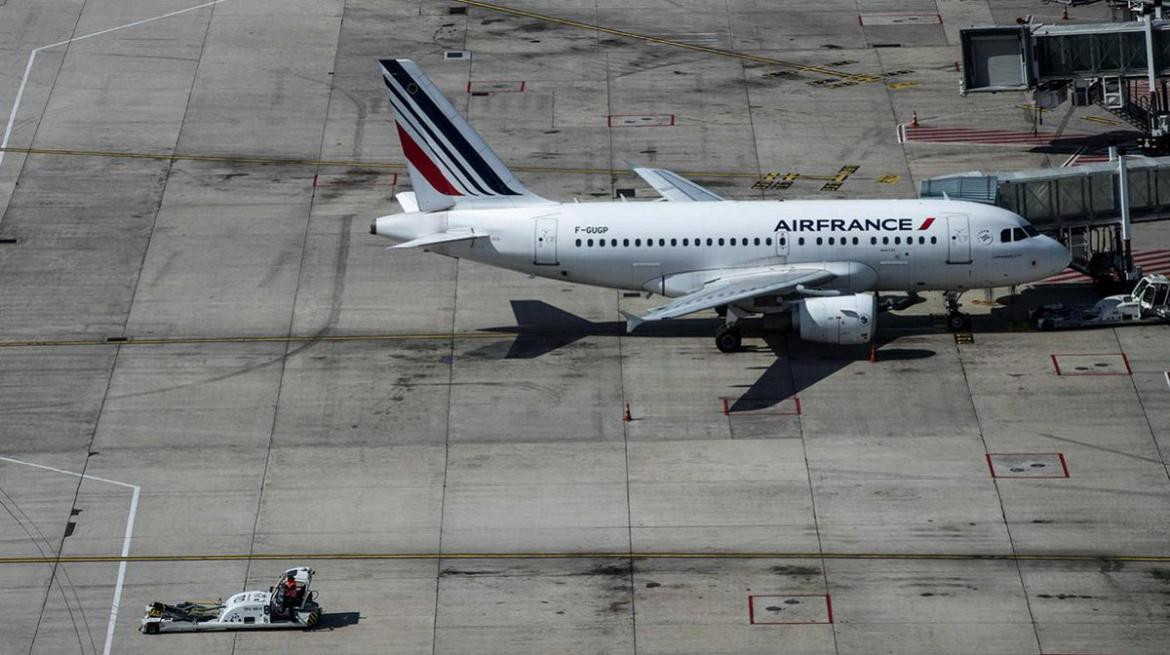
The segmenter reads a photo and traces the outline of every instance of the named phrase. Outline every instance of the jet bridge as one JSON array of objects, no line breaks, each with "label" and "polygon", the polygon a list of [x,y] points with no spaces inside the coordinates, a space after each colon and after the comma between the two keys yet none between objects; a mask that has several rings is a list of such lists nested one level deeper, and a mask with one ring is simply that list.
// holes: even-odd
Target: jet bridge
[{"label": "jet bridge", "polygon": [[[1130,221],[1149,221],[1170,218],[1170,157],[1158,157],[1126,156],[1126,176],[1122,184],[1117,160],[1070,167],[991,173],[975,172],[923,180],[920,190],[920,197],[947,197],[994,204],[1021,215],[1040,230],[1057,238],[1070,248],[1075,259],[1087,264],[1095,260],[1108,259],[1113,267],[1126,275],[1132,274],[1132,265],[1126,248],[1128,225],[1122,214],[1128,214]],[[1123,203],[1120,190],[1124,185],[1127,203]]]},{"label": "jet bridge", "polygon": [[1032,91],[1039,107],[1052,108],[1071,98],[1074,105],[1083,106],[1097,104],[1143,132],[1144,138],[1138,143],[1149,155],[1170,151],[1170,107],[1167,84],[1170,74],[1170,21],[1147,14],[1141,20],[1117,23],[1051,25],[1027,23],[1021,25],[972,27],[960,31],[963,72],[960,94],[984,92]]}]

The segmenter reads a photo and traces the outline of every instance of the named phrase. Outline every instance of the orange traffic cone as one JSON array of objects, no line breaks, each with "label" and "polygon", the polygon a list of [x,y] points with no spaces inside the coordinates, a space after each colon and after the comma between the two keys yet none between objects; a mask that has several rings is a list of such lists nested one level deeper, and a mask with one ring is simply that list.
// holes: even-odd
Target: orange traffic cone
[{"label": "orange traffic cone", "polygon": [[871,363],[875,363],[878,361],[877,358],[876,344],[871,344],[871,348],[868,360]]},{"label": "orange traffic cone", "polygon": [[632,417],[629,404],[627,402],[625,405],[622,421],[626,422],[630,422],[633,420]]},{"label": "orange traffic cone", "polygon": [[910,125],[912,127],[918,127],[919,125],[918,117],[916,111],[915,111],[913,112],[912,113],[912,119]]},{"label": "orange traffic cone", "polygon": [[1061,18],[1063,20],[1069,20],[1068,9],[1066,6],[1063,10]]}]

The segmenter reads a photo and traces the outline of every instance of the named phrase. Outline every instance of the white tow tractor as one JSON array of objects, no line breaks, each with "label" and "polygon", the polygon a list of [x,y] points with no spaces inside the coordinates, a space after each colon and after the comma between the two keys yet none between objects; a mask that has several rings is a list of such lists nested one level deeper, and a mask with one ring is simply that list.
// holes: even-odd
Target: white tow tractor
[{"label": "white tow tractor", "polygon": [[1091,306],[1082,306],[1058,304],[1041,306],[1032,312],[1031,317],[1039,330],[1048,330],[1103,327],[1170,322],[1170,280],[1164,275],[1147,275],[1140,279],[1131,293],[1106,297]]},{"label": "white tow tractor", "polygon": [[[316,599],[317,595],[310,587],[314,571],[306,567],[297,567],[286,571],[277,583],[267,591],[245,591],[214,603],[184,602],[172,605],[157,602],[147,606],[140,628],[143,633],[216,631],[233,630],[312,628],[317,624],[321,611]],[[291,578],[293,585],[285,584]]]}]

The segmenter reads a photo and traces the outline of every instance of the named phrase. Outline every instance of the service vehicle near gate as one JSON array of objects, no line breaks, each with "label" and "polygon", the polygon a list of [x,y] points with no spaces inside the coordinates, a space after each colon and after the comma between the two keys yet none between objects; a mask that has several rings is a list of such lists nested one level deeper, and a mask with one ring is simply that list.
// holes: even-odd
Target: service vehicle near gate
[{"label": "service vehicle near gate", "polygon": [[1170,322],[1170,279],[1163,275],[1147,275],[1140,280],[1129,294],[1114,295],[1103,298],[1091,306],[1056,304],[1039,307],[1030,314],[1039,330],[1050,330],[1121,326]]},{"label": "service vehicle near gate", "polygon": [[[164,632],[189,632],[235,630],[313,628],[317,623],[321,613],[316,592],[309,589],[314,571],[306,567],[297,567],[286,571],[274,586],[265,591],[261,590],[240,592],[216,603],[183,602],[173,605],[157,602],[146,606],[140,629],[144,634],[156,634]],[[295,582],[286,595],[286,579]]]}]

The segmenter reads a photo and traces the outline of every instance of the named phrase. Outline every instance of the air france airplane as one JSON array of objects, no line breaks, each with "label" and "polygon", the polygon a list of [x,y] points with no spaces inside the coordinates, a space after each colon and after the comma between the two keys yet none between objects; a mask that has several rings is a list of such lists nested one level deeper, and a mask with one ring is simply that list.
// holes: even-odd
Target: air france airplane
[{"label": "air france airplane", "polygon": [[840,344],[866,343],[873,337],[880,292],[905,292],[905,297],[883,299],[883,308],[901,309],[918,301],[917,291],[945,291],[952,328],[965,330],[970,320],[959,312],[958,295],[969,289],[1016,285],[1039,280],[1067,268],[1069,251],[1013,213],[990,205],[944,199],[894,200],[730,201],[666,169],[633,168],[662,195],[664,202],[559,203],[545,199],[527,190],[411,59],[381,60],[380,65],[414,191],[396,195],[405,212],[375,219],[370,232],[399,242],[392,248],[418,248],[537,276],[608,288],[641,291],[666,297],[670,301],[639,316],[623,312],[630,332],[644,322],[670,319],[713,308],[726,318],[715,334],[716,346],[725,353],[739,349],[742,337],[737,322],[747,315],[763,315],[765,327],[789,328],[806,340]]}]

